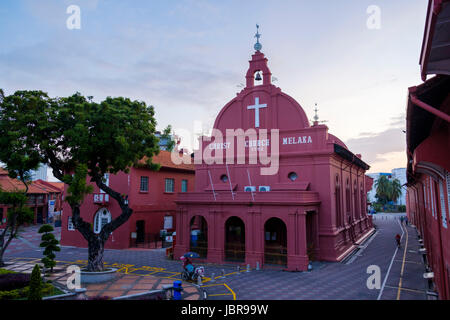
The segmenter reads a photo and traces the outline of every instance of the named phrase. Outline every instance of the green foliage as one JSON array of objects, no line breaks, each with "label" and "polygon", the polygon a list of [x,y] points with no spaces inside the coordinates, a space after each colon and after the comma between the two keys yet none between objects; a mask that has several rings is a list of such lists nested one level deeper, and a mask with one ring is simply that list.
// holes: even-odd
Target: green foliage
[{"label": "green foliage", "polygon": [[54,231],[53,226],[47,224],[40,227],[38,233],[44,233],[41,238],[42,242],[40,243],[40,247],[44,247],[45,249],[43,253],[44,258],[41,260],[45,267],[51,269],[51,272],[53,272],[53,267],[56,266],[55,257],[57,256],[53,253],[61,250],[59,246],[59,241],[55,239],[54,235],[50,232]]},{"label": "green foliage", "polygon": [[[28,298],[30,293],[30,286],[23,287],[25,288],[4,291],[0,291],[0,300],[6,300],[21,299]],[[55,287],[50,283],[44,283],[42,288],[40,292],[41,292],[41,297],[57,295],[64,294],[64,292]]]},{"label": "green foliage", "polygon": [[40,270],[39,265],[36,264],[32,271],[29,289],[27,297],[28,297],[28,300],[42,300],[42,285],[41,274]]},{"label": "green foliage", "polygon": [[[17,165],[9,159],[24,157],[20,163],[28,168],[41,163],[48,163],[56,177],[70,186],[68,201],[80,203],[87,193],[93,192],[81,181],[88,176],[98,178],[107,173],[128,172],[129,168],[146,156],[150,165],[152,156],[159,151],[158,140],[155,134],[156,121],[154,117],[154,108],[144,103],[121,97],[114,98],[108,97],[99,103],[94,102],[78,93],[68,97],[58,98],[49,98],[47,94],[41,91],[17,91],[13,95],[0,97],[0,109],[2,113],[0,120],[0,161],[7,163],[9,169]],[[67,175],[75,173],[72,178]]]},{"label": "green foliage", "polygon": [[16,290],[0,291],[0,300],[7,300],[18,299],[24,296],[23,291],[25,290],[23,289],[14,289]]},{"label": "green foliage", "polygon": [[[139,161],[145,158],[147,166],[154,171],[159,167],[151,162],[153,155],[159,152],[158,140],[155,135],[156,121],[154,117],[154,108],[141,101],[133,101],[128,98],[120,97],[115,98],[109,97],[98,103],[77,93],[69,97],[51,98],[43,91],[16,91],[13,95],[5,96],[1,90],[0,95],[0,161],[5,163],[14,172],[18,172],[25,182],[24,173],[42,163],[48,164],[56,178],[68,184],[68,193],[65,198],[72,209],[74,226],[88,242],[105,241],[111,232],[127,221],[132,211],[116,191],[111,188],[103,186],[101,180],[106,173],[128,172],[131,167],[137,165]],[[86,184],[93,181],[102,187],[106,193],[119,203],[122,209],[122,214],[104,227],[99,237],[93,233],[88,223],[80,217],[79,210],[85,196],[94,189]]]},{"label": "green foliage", "polygon": [[44,233],[53,232],[54,230],[53,226],[49,224],[45,224],[43,225],[39,228],[38,233]]},{"label": "green foliage", "polygon": [[70,205],[80,205],[87,194],[92,193],[93,189],[93,185],[87,185],[86,181],[87,173],[88,175],[88,170],[86,165],[77,165],[74,170],[74,175],[64,175],[63,181],[68,185],[66,200]]},{"label": "green foliage", "polygon": [[0,275],[7,274],[15,274],[16,272],[6,269],[2,268],[0,268]]},{"label": "green foliage", "polygon": [[164,140],[166,142],[165,147],[166,150],[169,151],[173,151],[176,142],[174,141],[172,137],[172,129],[171,125],[168,125],[163,131],[163,132],[161,135],[161,136],[160,140]]},{"label": "green foliage", "polygon": [[384,205],[391,201],[395,201],[401,196],[402,192],[402,187],[400,181],[397,179],[390,180],[385,176],[380,176],[375,183],[376,191],[376,197],[378,202]]}]

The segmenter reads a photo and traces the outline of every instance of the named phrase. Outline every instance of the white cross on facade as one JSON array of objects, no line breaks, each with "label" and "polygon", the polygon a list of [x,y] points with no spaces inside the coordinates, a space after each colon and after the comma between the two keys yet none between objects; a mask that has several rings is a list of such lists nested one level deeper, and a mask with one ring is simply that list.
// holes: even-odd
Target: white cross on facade
[{"label": "white cross on facade", "polygon": [[248,110],[255,109],[255,128],[257,128],[260,126],[259,109],[268,107],[267,106],[267,104],[259,104],[259,97],[256,97],[255,100],[255,105],[251,105],[247,107]]}]

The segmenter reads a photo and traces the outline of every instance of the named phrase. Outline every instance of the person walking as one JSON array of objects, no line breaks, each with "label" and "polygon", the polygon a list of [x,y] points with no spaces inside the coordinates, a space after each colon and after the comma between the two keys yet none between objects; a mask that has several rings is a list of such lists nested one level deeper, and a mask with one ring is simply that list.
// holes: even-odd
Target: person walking
[{"label": "person walking", "polygon": [[407,227],[408,225],[408,218],[409,217],[405,216],[405,223]]},{"label": "person walking", "polygon": [[395,237],[398,248],[402,247],[401,246],[401,240],[400,242],[401,238],[401,237],[398,233]]}]

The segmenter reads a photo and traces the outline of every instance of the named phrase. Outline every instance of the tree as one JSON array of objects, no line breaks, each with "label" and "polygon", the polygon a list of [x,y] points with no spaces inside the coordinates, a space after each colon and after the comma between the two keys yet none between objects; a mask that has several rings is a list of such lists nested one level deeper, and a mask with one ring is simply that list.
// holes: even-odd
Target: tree
[{"label": "tree", "polygon": [[34,219],[34,215],[30,208],[29,209],[26,205],[27,198],[26,195],[23,191],[9,192],[4,192],[0,190],[0,203],[9,205],[7,212],[7,222],[5,228],[1,230],[0,235],[0,267],[4,266],[3,256],[6,250],[10,243],[13,239],[18,237],[19,229],[23,224],[32,222]]},{"label": "tree", "polygon": [[[0,232],[0,267],[4,265],[3,257],[4,253],[12,240],[17,237],[21,225],[34,221],[34,216],[30,209],[26,206],[30,177],[29,171],[35,169],[39,166],[39,153],[35,150],[29,149],[26,144],[25,140],[20,138],[22,134],[28,136],[33,136],[33,126],[23,128],[17,126],[17,123],[10,121],[14,116],[3,107],[5,99],[4,92],[0,88],[0,160],[6,164],[6,169],[10,178],[20,180],[24,186],[24,190],[16,190],[5,192],[0,189],[0,203],[5,204],[9,206],[7,213],[7,222],[6,227]],[[30,120],[33,117],[32,112],[22,116]],[[32,106],[37,100],[27,102]]]},{"label": "tree", "polygon": [[383,175],[379,177],[375,183],[376,193],[375,197],[377,198],[380,203],[385,204],[390,200],[391,190],[391,184],[387,176]]},{"label": "tree", "polygon": [[45,267],[46,268],[50,268],[53,273],[53,268],[56,264],[54,251],[58,252],[61,250],[59,246],[59,241],[55,239],[54,235],[50,232],[55,231],[52,225],[46,224],[41,226],[37,233],[44,233],[42,236],[40,246],[45,248],[43,253],[45,257],[41,260]]},{"label": "tree", "polygon": [[395,202],[396,202],[398,198],[402,195],[402,187],[401,183],[398,179],[394,179],[392,182],[391,187],[391,200]]},{"label": "tree", "polygon": [[[127,221],[132,213],[126,195],[122,195],[105,184],[104,176],[108,173],[115,174],[121,171],[126,172],[140,160],[145,158],[150,169],[158,170],[159,166],[151,163],[151,157],[159,152],[158,140],[155,134],[156,122],[154,118],[154,109],[143,102],[135,101],[122,97],[114,98],[108,97],[99,103],[94,102],[78,93],[68,97],[58,98],[49,98],[47,94],[41,91],[18,91],[11,95],[3,98],[0,102],[2,112],[7,115],[0,119],[0,128],[16,127],[14,138],[20,140],[26,150],[19,150],[19,154],[38,155],[39,162],[48,164],[55,177],[68,185],[68,193],[65,198],[71,208],[73,226],[88,241],[88,271],[102,271],[104,246],[111,233]],[[89,223],[81,218],[80,207],[86,195],[92,192],[93,188],[88,182],[94,183],[107,194],[116,201],[121,209],[121,214],[108,223],[96,234]],[[7,135],[8,144],[12,137]],[[0,137],[4,133],[0,131]]]},{"label": "tree", "polygon": [[42,300],[42,285],[41,272],[38,264],[36,264],[33,269],[31,276],[28,295],[28,300]]},{"label": "tree", "polygon": [[175,141],[171,133],[172,129],[171,125],[168,125],[163,131],[159,140],[164,142],[165,144],[164,146],[165,150],[169,151],[173,151],[176,142]]}]

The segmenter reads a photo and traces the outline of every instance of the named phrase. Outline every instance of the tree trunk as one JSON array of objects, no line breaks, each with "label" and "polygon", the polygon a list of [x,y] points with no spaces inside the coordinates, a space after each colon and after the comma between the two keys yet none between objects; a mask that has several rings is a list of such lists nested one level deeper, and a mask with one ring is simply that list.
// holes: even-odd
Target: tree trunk
[{"label": "tree trunk", "polygon": [[5,265],[3,259],[3,257],[4,251],[2,247],[0,250],[0,267],[4,267]]},{"label": "tree trunk", "polygon": [[88,241],[88,262],[87,271],[93,272],[98,271],[103,271],[104,269],[103,257],[104,253],[104,247],[105,241],[103,240],[99,237],[95,235],[95,236],[90,237],[92,238]]}]

